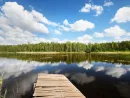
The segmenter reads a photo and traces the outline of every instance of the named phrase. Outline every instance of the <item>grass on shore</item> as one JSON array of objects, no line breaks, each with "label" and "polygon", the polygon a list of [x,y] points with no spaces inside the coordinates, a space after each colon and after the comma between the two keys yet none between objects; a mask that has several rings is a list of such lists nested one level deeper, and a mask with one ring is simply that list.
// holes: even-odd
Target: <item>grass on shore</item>
[{"label": "grass on shore", "polygon": [[[85,53],[87,52],[0,52],[1,53],[12,53],[25,54],[67,54],[65,53],[69,54],[67,53],[72,54]],[[120,51],[114,52],[110,52],[106,51],[108,52],[90,52],[93,54],[130,54],[130,51],[125,51],[127,52],[123,51],[125,52]]]},{"label": "grass on shore", "polygon": [[0,98],[6,98],[7,90],[7,88],[5,91],[3,97],[1,93],[3,83],[3,79],[2,81],[3,75],[4,74],[3,72],[1,76],[0,74]]},{"label": "grass on shore", "polygon": [[130,52],[127,52],[123,51],[125,52],[119,51],[117,52],[92,52],[92,54],[130,54]]},{"label": "grass on shore", "polygon": [[84,52],[17,52],[15,53],[19,53],[32,54],[38,53],[41,54],[58,54],[71,53],[86,53]]}]

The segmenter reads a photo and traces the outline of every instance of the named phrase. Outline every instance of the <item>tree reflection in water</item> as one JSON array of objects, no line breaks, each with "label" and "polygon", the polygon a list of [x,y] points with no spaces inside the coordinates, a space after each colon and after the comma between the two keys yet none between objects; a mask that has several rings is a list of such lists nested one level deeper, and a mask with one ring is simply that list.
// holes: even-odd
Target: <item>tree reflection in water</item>
[{"label": "tree reflection in water", "polygon": [[[115,96],[119,98],[129,98],[129,92],[128,94],[130,84],[129,83],[130,81],[128,77],[130,76],[130,68],[129,64],[130,56],[126,55],[102,55],[96,54],[98,55],[90,54],[57,54],[59,55],[51,54],[43,54],[45,55],[37,54],[0,54],[1,58],[0,59],[0,73],[5,72],[3,79],[4,79],[4,83],[3,86],[8,88],[7,98],[31,98],[33,93],[33,84],[36,80],[37,76],[37,73],[41,72],[46,73],[48,73],[65,74],[76,87],[87,97],[93,98],[94,97],[99,98],[103,97],[104,98],[109,98]],[[111,95],[107,93],[107,90],[111,91]],[[122,88],[122,90],[118,89]]]}]

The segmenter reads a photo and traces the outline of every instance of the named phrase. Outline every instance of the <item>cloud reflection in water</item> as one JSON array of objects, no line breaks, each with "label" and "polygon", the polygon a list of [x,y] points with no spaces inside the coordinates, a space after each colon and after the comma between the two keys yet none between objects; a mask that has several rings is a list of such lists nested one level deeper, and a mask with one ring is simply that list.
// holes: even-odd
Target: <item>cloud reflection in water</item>
[{"label": "cloud reflection in water", "polygon": [[83,62],[81,62],[77,65],[80,67],[82,67],[86,69],[87,70],[92,68],[93,66],[93,64],[92,64],[87,61]]},{"label": "cloud reflection in water", "polygon": [[[91,82],[95,81],[96,77],[92,76],[94,75],[89,76],[86,72],[88,71],[86,70],[92,70],[96,72],[98,72],[102,71],[107,75],[111,76],[112,77],[119,78],[123,75],[125,75],[129,70],[130,72],[130,67],[128,66],[124,66],[121,64],[113,64],[109,65],[108,63],[101,63],[97,65],[96,66],[97,62],[95,62],[89,63],[88,61],[84,61],[76,64],[72,64],[75,65],[75,68],[80,67],[78,68],[83,68],[87,71],[83,73],[79,72],[75,72],[71,74],[69,72],[68,75],[69,76],[71,80],[75,81],[77,84],[81,84],[81,85],[90,83]],[[25,74],[32,71],[33,70],[37,70],[38,67],[43,67],[48,65],[53,67],[57,67],[56,69],[54,68],[53,72],[56,73],[62,73],[63,68],[57,66],[62,65],[70,65],[71,67],[71,64],[68,64],[64,62],[50,63],[52,62],[45,62],[29,61],[25,61],[14,59],[0,58],[0,73],[5,72],[4,79],[7,79],[13,76],[15,79],[15,77],[19,77],[21,74],[25,73]],[[18,82],[19,88],[19,95],[23,95],[31,89],[32,85],[34,82],[36,78],[36,74],[30,77],[26,78],[25,79]],[[42,70],[43,73],[49,73],[49,70],[45,69],[46,70]],[[19,97],[15,97],[14,94],[12,93],[10,93],[10,96],[14,96],[13,98],[17,98]],[[16,89],[14,89],[15,93],[16,91]],[[16,88],[15,85],[13,86]],[[64,68],[66,68],[65,66]],[[67,70],[66,71],[67,73]]]},{"label": "cloud reflection in water", "polygon": [[14,59],[0,58],[0,73],[5,72],[4,77],[4,79],[7,79],[12,76],[17,77],[23,73],[26,73],[31,71],[35,69],[40,66],[44,66],[48,65],[53,66],[58,66],[60,64],[67,64],[63,62],[54,63],[48,62],[44,62],[40,63],[42,62],[30,61],[25,61]]},{"label": "cloud reflection in water", "polygon": [[72,77],[69,79],[73,80],[79,84],[83,85],[83,84],[92,82],[96,79],[95,78],[94,76],[89,76],[85,73],[76,73],[70,76]]},{"label": "cloud reflection in water", "polygon": [[123,75],[127,73],[127,70],[125,68],[117,67],[119,68],[113,67],[109,68],[106,69],[106,74],[109,75],[111,75],[113,77],[119,78]]},{"label": "cloud reflection in water", "polygon": [[[87,61],[83,62],[78,63],[80,64],[76,64],[80,67],[82,67],[87,70],[92,69],[96,71],[97,72],[101,71],[105,72],[105,74],[116,78],[120,78],[123,74],[124,76],[129,70],[130,72],[130,67],[128,64],[127,66],[120,64],[114,64],[104,63],[100,63],[96,66],[97,63],[93,62],[95,63],[90,63]],[[107,65],[109,66],[106,66]]]},{"label": "cloud reflection in water", "polygon": [[[5,72],[4,79],[6,79],[12,76],[17,77],[20,75],[20,74],[29,72],[36,69],[37,67],[49,65],[55,67],[60,65],[61,64],[67,65],[67,63],[63,62],[52,63],[50,62],[43,62],[29,61],[25,61],[14,59],[0,58],[0,73]],[[105,72],[106,75],[109,75],[113,77],[119,78],[123,75],[125,75],[129,70],[130,72],[130,68],[129,66],[125,67],[124,66],[120,64],[116,64],[113,66],[104,66],[108,64],[107,63],[103,64],[102,62],[101,64],[97,66],[95,64],[97,63],[90,63],[87,61],[83,61],[85,62],[81,62],[75,65],[79,66],[77,67],[81,67],[87,70],[91,70],[90,69],[97,71],[96,72],[102,71]],[[57,72],[56,70],[56,73],[59,73],[61,69],[60,68]]]}]

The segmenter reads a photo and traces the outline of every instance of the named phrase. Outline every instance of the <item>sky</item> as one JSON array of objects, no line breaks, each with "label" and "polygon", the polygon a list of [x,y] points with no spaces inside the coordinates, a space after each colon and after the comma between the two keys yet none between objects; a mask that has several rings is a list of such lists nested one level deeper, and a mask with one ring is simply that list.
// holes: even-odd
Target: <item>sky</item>
[{"label": "sky", "polygon": [[84,43],[86,44],[90,42],[92,43],[115,42],[121,41],[130,40],[130,0],[0,0],[0,45],[8,45],[12,44],[13,45],[30,43],[51,42],[56,42],[63,43],[68,41],[73,42],[79,42]]}]

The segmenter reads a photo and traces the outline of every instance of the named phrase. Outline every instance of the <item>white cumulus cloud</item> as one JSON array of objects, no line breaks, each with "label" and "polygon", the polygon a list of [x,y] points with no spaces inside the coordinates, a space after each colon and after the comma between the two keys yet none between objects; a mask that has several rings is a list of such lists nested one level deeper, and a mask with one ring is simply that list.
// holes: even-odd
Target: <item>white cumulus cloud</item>
[{"label": "white cumulus cloud", "polygon": [[106,7],[114,5],[113,2],[109,1],[104,1],[104,6],[108,6]]},{"label": "white cumulus cloud", "polygon": [[2,7],[1,9],[4,14],[3,17],[7,18],[8,24],[5,25],[9,25],[10,23],[10,25],[19,27],[24,30],[26,30],[32,32],[38,32],[45,33],[49,33],[48,29],[45,25],[41,23],[36,20],[34,14],[33,16],[32,12],[25,10],[23,6],[19,5],[15,2],[6,2]]},{"label": "white cumulus cloud", "polygon": [[118,37],[122,36],[127,32],[119,27],[120,26],[115,25],[115,26],[108,28],[104,30],[106,36],[109,36]]},{"label": "white cumulus cloud", "polygon": [[63,34],[58,30],[54,30],[55,34],[59,35]]},{"label": "white cumulus cloud", "polygon": [[111,22],[124,23],[128,22],[129,20],[130,22],[130,7],[123,7],[119,9],[116,13],[114,17],[114,18],[111,19]]},{"label": "white cumulus cloud", "polygon": [[96,26],[92,23],[86,20],[81,19],[74,22],[75,23],[70,24],[66,18],[63,22],[64,25],[67,25],[67,27],[65,26],[61,26],[61,28],[65,31],[76,31],[74,32],[86,31],[87,29],[91,29],[95,27]]},{"label": "white cumulus cloud", "polygon": [[66,18],[63,22],[64,25],[69,25],[69,23],[67,19]]},{"label": "white cumulus cloud", "polygon": [[[98,38],[102,38],[105,37],[103,38],[111,37],[111,40],[109,41],[117,41],[115,42],[120,41],[125,41],[130,39],[130,32],[125,30],[121,28],[117,25],[104,29],[104,31],[102,33],[98,32],[94,32],[93,37]],[[105,40],[105,42],[106,42],[106,41]]]},{"label": "white cumulus cloud", "polygon": [[70,24],[70,25],[72,29],[72,30],[77,31],[87,31],[85,30],[94,28],[94,24],[86,20],[81,20],[83,19],[79,20],[75,22],[72,24]]},{"label": "white cumulus cloud", "polygon": [[58,24],[47,19],[47,18],[43,16],[43,14],[34,10],[31,11],[31,12],[35,20],[39,22],[42,22],[48,25],[54,26],[58,26]]},{"label": "white cumulus cloud", "polygon": [[95,32],[94,32],[93,36],[96,38],[103,38],[104,36],[104,34],[103,33]]},{"label": "white cumulus cloud", "polygon": [[130,37],[130,32],[127,32],[125,35]]},{"label": "white cumulus cloud", "polygon": [[[60,25],[56,23],[49,20],[45,17],[44,17],[42,13],[38,12],[37,11],[33,9],[30,11],[26,10],[23,6],[18,4],[19,3],[13,2],[6,2],[0,9],[1,10],[0,15],[0,44],[17,44],[34,43],[45,42],[49,42],[53,39],[50,39],[50,41],[43,38],[38,37],[37,34],[38,33],[48,34],[49,32],[49,31],[46,25],[53,26],[58,26]],[[60,33],[56,31],[59,35]]]},{"label": "white cumulus cloud", "polygon": [[87,43],[92,42],[90,41],[94,38],[90,35],[86,34],[77,38],[77,41],[83,43]]},{"label": "white cumulus cloud", "polygon": [[96,15],[94,16],[98,16],[102,14],[103,10],[104,10],[102,6],[98,5],[94,5],[89,3],[90,4],[86,3],[85,6],[82,7],[80,11],[81,12],[88,13],[92,11],[95,11],[96,13]]}]

